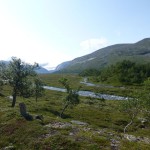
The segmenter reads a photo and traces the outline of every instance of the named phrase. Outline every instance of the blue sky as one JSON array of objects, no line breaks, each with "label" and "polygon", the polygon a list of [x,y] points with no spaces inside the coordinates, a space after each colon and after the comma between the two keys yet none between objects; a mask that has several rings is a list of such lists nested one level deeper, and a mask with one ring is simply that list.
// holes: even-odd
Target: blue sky
[{"label": "blue sky", "polygon": [[114,44],[121,43],[133,43],[145,38],[150,37],[150,8],[149,10],[150,0],[0,0],[0,60],[6,60],[14,56],[18,57],[29,63],[37,62],[48,68],[56,67],[61,62],[74,59],[75,58],[92,52],[103,47]]}]

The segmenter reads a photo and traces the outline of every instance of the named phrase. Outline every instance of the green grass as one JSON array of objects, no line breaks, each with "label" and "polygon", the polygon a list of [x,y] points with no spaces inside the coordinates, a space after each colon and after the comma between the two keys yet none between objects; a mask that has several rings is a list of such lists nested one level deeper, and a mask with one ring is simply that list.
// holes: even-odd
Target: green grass
[{"label": "green grass", "polygon": [[[77,89],[80,85],[81,89],[81,90],[90,91],[92,91],[102,93],[108,94],[117,95],[123,96],[130,95],[135,88],[140,90],[142,89],[138,87],[140,86],[124,86],[124,88],[122,88],[118,87],[122,85],[117,86],[113,88],[101,87],[97,87],[87,86],[83,84],[79,83],[84,80],[83,79],[83,78],[75,74],[70,74],[72,75],[66,74],[43,74],[45,75],[40,75],[40,76],[43,80],[46,85],[51,86],[64,88],[63,87],[59,82],[59,79],[63,78],[67,78],[68,79],[70,84],[72,88]],[[100,84],[102,83],[97,83]],[[103,82],[102,84],[104,84]]]},{"label": "green grass", "polygon": [[81,85],[80,84],[79,82],[83,79],[82,78],[75,74],[43,74],[45,75],[40,75],[40,76],[43,80],[46,85],[58,87],[64,87],[59,83],[59,79],[63,78],[67,78],[70,82],[71,87],[75,88]]},{"label": "green grass", "polygon": [[[109,150],[111,146],[111,139],[120,140],[119,148],[123,150],[126,149],[131,149],[136,150],[140,147],[140,150],[150,149],[150,145],[143,142],[130,142],[122,137],[124,127],[129,121],[127,115],[120,111],[120,107],[121,101],[106,101],[105,105],[101,108],[99,100],[95,99],[89,100],[89,97],[80,97],[81,101],[79,105],[78,105],[72,109],[68,108],[64,113],[64,120],[58,117],[62,107],[63,98],[65,97],[65,93],[54,91],[45,90],[45,96],[39,99],[37,103],[36,103],[34,98],[24,99],[18,96],[15,108],[10,107],[12,102],[5,97],[9,96],[11,92],[9,87],[5,87],[3,91],[4,97],[0,97],[0,149],[13,145],[16,150],[20,149],[23,150],[58,150],[62,149],[67,150],[73,149],[74,150],[94,150],[105,149]],[[128,133],[134,135],[138,136],[142,136],[150,138],[150,128],[149,123],[145,129],[138,128],[139,122],[137,119],[132,126],[128,128]],[[24,102],[30,115],[34,116],[37,115],[43,115],[44,119],[43,121],[39,120],[28,121],[20,115],[18,106],[20,102]],[[86,126],[75,125],[71,124],[71,126],[65,128],[45,127],[49,124],[51,125],[57,123],[70,123],[71,120],[78,120],[89,124]],[[41,75],[47,85],[60,87],[58,80],[62,75]],[[70,80],[74,88],[78,86],[78,84],[82,79],[75,75],[63,75]]]}]

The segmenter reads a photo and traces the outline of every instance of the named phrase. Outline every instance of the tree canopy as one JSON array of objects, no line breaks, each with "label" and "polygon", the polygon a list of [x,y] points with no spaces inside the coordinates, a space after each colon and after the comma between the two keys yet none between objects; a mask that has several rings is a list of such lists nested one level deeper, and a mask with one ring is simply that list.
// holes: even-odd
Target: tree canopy
[{"label": "tree canopy", "polygon": [[12,103],[12,107],[14,107],[16,102],[16,97],[19,96],[28,97],[32,95],[32,90],[31,90],[33,83],[33,78],[37,75],[34,69],[38,67],[38,64],[31,65],[22,61],[21,59],[14,57],[12,57],[12,59],[8,65],[4,67],[4,65],[1,65],[1,78],[3,81],[7,81],[7,83],[11,86],[12,90],[12,94],[13,98]]},{"label": "tree canopy", "polygon": [[60,79],[59,81],[65,88],[67,92],[67,94],[64,100],[64,106],[60,114],[60,117],[62,117],[64,112],[67,108],[68,106],[72,106],[72,107],[78,104],[79,104],[80,101],[78,92],[80,88],[76,89],[78,90],[73,90],[70,86],[69,81],[68,83],[68,79],[64,78]]}]

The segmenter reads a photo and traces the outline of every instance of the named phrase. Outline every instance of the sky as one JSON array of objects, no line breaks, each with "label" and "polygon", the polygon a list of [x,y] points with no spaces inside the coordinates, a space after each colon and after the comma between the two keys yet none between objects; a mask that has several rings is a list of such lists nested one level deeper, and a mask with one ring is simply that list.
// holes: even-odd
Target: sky
[{"label": "sky", "polygon": [[62,62],[71,60],[78,57],[94,52],[94,51],[107,46],[120,43],[134,43],[150,36],[150,16],[149,18],[150,10],[150,0],[0,0],[0,60],[10,60],[12,56],[19,58],[28,63],[32,63],[36,62],[48,69],[52,69]]}]

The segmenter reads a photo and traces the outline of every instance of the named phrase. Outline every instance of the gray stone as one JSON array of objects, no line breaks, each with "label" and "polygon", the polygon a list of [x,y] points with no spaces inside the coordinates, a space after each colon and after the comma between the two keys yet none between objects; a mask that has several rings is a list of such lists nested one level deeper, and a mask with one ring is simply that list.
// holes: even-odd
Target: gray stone
[{"label": "gray stone", "polygon": [[138,141],[136,137],[133,135],[124,134],[124,138],[125,138],[130,141],[134,142]]},{"label": "gray stone", "polygon": [[144,143],[150,144],[150,139],[146,137],[144,137],[140,139],[142,140],[140,141],[146,142]]},{"label": "gray stone", "polygon": [[85,126],[83,125],[88,125],[88,123],[83,122],[75,120],[72,120],[71,123],[73,124],[82,125]]},{"label": "gray stone", "polygon": [[69,135],[72,136],[75,134],[71,132],[70,131]]},{"label": "gray stone", "polygon": [[150,139],[146,137],[136,137],[133,135],[131,135],[125,134],[124,137],[126,139],[133,142],[143,142],[149,144],[150,144]]},{"label": "gray stone", "polygon": [[44,126],[46,127],[55,128],[55,129],[60,128],[62,129],[71,127],[71,124],[70,123],[56,122],[57,123],[52,123]]},{"label": "gray stone", "polygon": [[75,135],[77,135],[80,131],[80,129],[76,127],[73,127],[70,133],[69,134],[70,136]]},{"label": "gray stone", "polygon": [[44,134],[42,138],[47,138],[61,134],[59,132],[55,130],[51,130],[50,132],[49,130],[49,133],[45,135]]},{"label": "gray stone", "polygon": [[5,147],[4,150],[15,150],[15,147],[12,145]]},{"label": "gray stone", "polygon": [[120,141],[118,141],[115,139],[111,139],[111,150],[119,150],[119,147]]},{"label": "gray stone", "polygon": [[118,148],[119,150],[118,145],[112,143],[111,146],[111,150],[118,150]]},{"label": "gray stone", "polygon": [[138,118],[141,122],[142,123],[148,122],[149,121],[145,118]]}]

